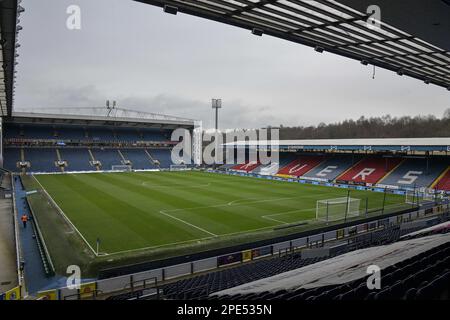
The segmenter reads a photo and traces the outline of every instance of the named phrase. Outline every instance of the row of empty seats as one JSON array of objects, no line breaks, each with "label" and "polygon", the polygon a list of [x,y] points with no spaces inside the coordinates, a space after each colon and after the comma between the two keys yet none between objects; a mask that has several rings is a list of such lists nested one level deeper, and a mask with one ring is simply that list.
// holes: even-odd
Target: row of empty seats
[{"label": "row of empty seats", "polygon": [[450,243],[447,243],[383,269],[381,275],[381,288],[378,290],[369,290],[367,284],[367,279],[363,278],[340,285],[316,287],[311,289],[285,290],[280,290],[273,292],[268,292],[215,296],[209,299],[246,300],[311,300],[398,300],[403,299],[408,300],[437,299],[448,300],[450,291]]},{"label": "row of empty seats", "polygon": [[57,161],[61,161],[65,162],[64,171],[89,171],[98,169],[93,165],[93,161],[100,161],[102,170],[111,170],[112,166],[130,164],[133,169],[145,169],[168,168],[172,163],[170,153],[170,149],[125,149],[93,148],[91,149],[83,148],[4,148],[4,167],[9,170],[16,172],[20,170],[17,165],[18,162],[29,162],[30,167],[25,170],[32,172],[58,172],[62,169],[57,165]]},{"label": "row of empty seats", "polygon": [[434,186],[433,187],[438,190],[445,190],[450,191],[450,165],[441,176],[436,181]]},{"label": "row of empty seats", "polygon": [[21,125],[10,123],[6,123],[4,130],[4,139],[46,139],[69,140],[118,141],[169,141],[171,132],[167,130],[138,128],[114,128],[96,127],[64,126],[55,127],[48,125]]},{"label": "row of empty seats", "polygon": [[[439,190],[450,191],[450,173],[448,169],[450,164],[450,159],[441,157],[421,158],[406,158],[373,156],[363,157],[359,155],[335,155],[331,156],[317,155],[300,155],[292,159],[292,154],[280,154],[279,169],[271,174],[326,181],[336,181],[346,183],[353,183],[374,185],[379,184],[408,188],[423,187],[433,187]],[[263,169],[269,169],[270,165],[262,166],[258,160],[237,165],[229,166],[225,165],[221,168],[238,171],[256,173],[263,173]]]},{"label": "row of empty seats", "polygon": [[[400,236],[399,227],[393,227],[369,233],[371,241],[357,237],[344,249],[329,256],[309,258],[302,258],[301,253],[293,253],[280,257],[274,257],[267,259],[261,259],[248,263],[217,271],[211,272],[186,279],[180,280],[162,287],[162,295],[167,299],[199,299],[204,298],[210,294],[250,282],[269,277],[315,263],[357,248],[361,248],[384,243],[388,243],[398,240]],[[142,296],[141,290],[118,295],[109,298],[112,299],[122,300]]]}]

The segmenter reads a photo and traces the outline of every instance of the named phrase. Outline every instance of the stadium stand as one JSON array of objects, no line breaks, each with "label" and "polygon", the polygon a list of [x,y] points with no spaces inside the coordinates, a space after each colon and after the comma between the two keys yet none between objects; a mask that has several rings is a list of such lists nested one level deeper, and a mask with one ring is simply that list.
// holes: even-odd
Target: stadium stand
[{"label": "stadium stand", "polygon": [[13,172],[15,172],[19,170],[17,166],[17,162],[20,161],[21,156],[20,155],[20,148],[6,148],[5,147],[3,157],[4,155],[4,168]]},{"label": "stadium stand", "polygon": [[279,171],[281,169],[287,165],[291,162],[297,157],[295,154],[291,153],[279,153],[279,161],[278,163],[274,163],[274,165],[270,164],[266,165],[261,165],[252,171],[252,173],[256,173],[256,174],[264,172],[270,172],[271,175],[277,174]]},{"label": "stadium stand", "polygon": [[134,169],[154,169],[158,167],[154,165],[151,160],[145,152],[144,150],[140,149],[123,149],[121,151],[123,155],[127,160],[131,161],[132,167]]},{"label": "stadium stand", "polygon": [[147,130],[141,130],[142,140],[155,141],[169,141],[170,139],[170,133],[161,131],[152,130],[147,129]]},{"label": "stadium stand", "polygon": [[432,186],[433,189],[446,191],[450,191],[450,167],[448,167],[444,173],[440,176]]},{"label": "stadium stand", "polygon": [[[49,172],[74,171],[111,170],[113,165],[131,164],[134,169],[144,169],[167,168],[172,164],[170,153],[171,144],[169,140],[173,129],[153,128],[135,126],[131,127],[115,125],[95,125],[85,121],[74,121],[70,124],[60,124],[48,119],[39,119],[44,123],[31,123],[36,119],[24,121],[20,116],[17,120],[4,123],[4,167],[14,172]],[[101,162],[101,167],[92,164],[93,159]],[[16,164],[21,161],[25,163],[20,168]],[[30,162],[28,167],[25,162]]]},{"label": "stadium stand", "polygon": [[87,149],[83,148],[61,148],[60,153],[63,160],[67,161],[67,166],[66,171],[85,171],[96,170],[90,163],[90,157]]},{"label": "stadium stand", "polygon": [[219,169],[226,170],[230,169],[235,166],[234,162],[233,164],[224,164],[219,167]]},{"label": "stadium stand", "polygon": [[146,149],[147,152],[152,159],[158,161],[159,163],[158,167],[165,168],[169,168],[172,163],[171,157],[171,153],[169,149]]},{"label": "stadium stand", "polygon": [[57,128],[58,139],[80,140],[87,138],[86,137],[86,132],[83,128],[73,126],[75,127],[62,127],[58,129]]},{"label": "stadium stand", "polygon": [[390,157],[369,157],[362,160],[355,165],[337,178],[337,181],[342,181],[356,183],[361,183],[374,184],[380,180],[384,176],[393,169],[400,164],[402,158]]},{"label": "stadium stand", "polygon": [[335,179],[346,170],[350,168],[354,163],[360,159],[357,155],[355,157],[348,155],[334,155],[323,162],[305,174],[304,173],[303,177],[308,178],[326,180],[331,181]]},{"label": "stadium stand", "polygon": [[170,140],[170,131],[163,131],[155,129],[143,129],[139,130],[135,128],[119,128],[97,127],[93,126],[89,127],[75,126],[57,126],[36,124],[36,125],[9,123],[5,125],[5,139],[46,139],[69,140],[102,141],[121,141],[125,142],[142,141],[166,141]]},{"label": "stadium stand", "polygon": [[117,149],[109,149],[103,148],[105,149],[92,149],[92,152],[94,156],[95,160],[100,161],[102,170],[111,170],[112,166],[117,165],[123,165],[122,160],[119,153]]},{"label": "stadium stand", "polygon": [[[212,297],[212,299],[245,300],[256,300],[260,299],[273,300],[360,300],[384,300],[415,299],[419,300],[426,299],[440,299],[447,295],[450,288],[450,243],[447,242],[408,258],[382,269],[382,286],[381,290],[372,290],[368,289],[366,278],[361,278],[341,284],[320,286],[309,288],[306,286],[299,289],[285,289],[244,294],[223,294]],[[318,269],[321,264],[317,264]],[[295,280],[290,280],[295,284]]]},{"label": "stadium stand", "polygon": [[239,164],[232,167],[231,169],[237,171],[241,171],[250,172],[254,170],[261,165],[259,161],[250,161],[243,164]]},{"label": "stadium stand", "polygon": [[296,176],[297,177],[302,176],[306,173],[311,170],[325,160],[323,156],[301,156],[301,157],[291,162],[280,170],[279,170],[277,174],[282,175]]},{"label": "stadium stand", "polygon": [[[307,290],[281,290],[283,296],[279,297],[279,292],[263,292],[259,294],[245,295],[241,294],[229,295],[226,290],[255,282],[262,279],[269,279],[274,276],[295,270],[302,270],[302,268],[313,264],[319,266],[321,262],[325,264],[332,264],[334,259],[349,253],[358,255],[359,250],[370,248],[385,250],[389,251],[389,244],[398,243],[400,239],[406,235],[422,229],[427,225],[440,225],[441,219],[431,218],[424,220],[422,226],[409,226],[403,229],[398,226],[390,226],[362,235],[356,235],[343,245],[329,245],[329,255],[310,257],[302,251],[297,252],[293,251],[281,256],[255,260],[250,263],[239,265],[177,281],[162,286],[162,296],[167,299],[204,299],[210,295],[210,299],[271,299],[275,298],[284,299],[294,296]],[[132,292],[112,296],[108,299],[120,300],[136,298],[143,295],[143,289]],[[213,293],[222,291],[226,291],[221,297]],[[336,288],[340,286],[326,286],[327,289]],[[354,288],[358,286],[344,285]],[[335,297],[332,292],[330,299]]]},{"label": "stadium stand", "polygon": [[31,166],[31,170],[34,172],[55,172],[60,171],[58,167],[54,164],[57,159],[57,155],[54,148],[49,149],[45,148],[25,148],[24,150],[25,160],[30,162]]},{"label": "stadium stand", "polygon": [[430,158],[428,161],[424,158],[408,158],[382,180],[378,183],[385,185],[392,185],[407,188],[413,188],[418,186],[423,187],[429,187],[443,172],[448,166],[448,160],[437,158]]}]

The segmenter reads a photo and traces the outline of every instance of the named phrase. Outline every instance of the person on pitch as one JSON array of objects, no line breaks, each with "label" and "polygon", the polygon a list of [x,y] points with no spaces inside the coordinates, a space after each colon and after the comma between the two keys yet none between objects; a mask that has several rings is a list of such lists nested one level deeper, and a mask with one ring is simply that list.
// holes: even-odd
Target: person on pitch
[{"label": "person on pitch", "polygon": [[23,214],[21,218],[22,224],[23,222],[23,227],[26,228],[28,219],[28,216],[25,214]]}]

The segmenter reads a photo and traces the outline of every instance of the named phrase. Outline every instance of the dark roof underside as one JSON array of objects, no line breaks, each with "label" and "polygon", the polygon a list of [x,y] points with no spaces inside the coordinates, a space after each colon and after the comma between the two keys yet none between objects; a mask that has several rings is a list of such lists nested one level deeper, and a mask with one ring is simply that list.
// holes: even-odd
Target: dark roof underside
[{"label": "dark roof underside", "polygon": [[[168,5],[175,8],[180,12],[236,26],[316,48],[319,51],[323,50],[396,72],[430,83],[450,89],[450,65],[449,38],[450,11],[449,0],[424,0],[393,1],[379,0],[373,1],[357,0],[198,0],[133,0],[161,7]],[[367,8],[368,2],[379,3],[381,8],[381,28],[369,28],[367,22],[370,16],[361,8]],[[428,19],[412,16],[408,8],[413,8]],[[396,3],[392,10],[389,3]],[[414,35],[405,30],[415,31]],[[418,38],[417,33],[426,39]],[[428,21],[434,21],[430,26]],[[402,12],[399,8],[405,8]]]},{"label": "dark roof underside", "polygon": [[18,9],[17,0],[2,0],[0,3],[0,36],[1,34],[0,46],[0,116],[10,115],[12,111],[14,88],[14,80],[16,60],[16,44],[18,28],[17,27],[17,23]]}]

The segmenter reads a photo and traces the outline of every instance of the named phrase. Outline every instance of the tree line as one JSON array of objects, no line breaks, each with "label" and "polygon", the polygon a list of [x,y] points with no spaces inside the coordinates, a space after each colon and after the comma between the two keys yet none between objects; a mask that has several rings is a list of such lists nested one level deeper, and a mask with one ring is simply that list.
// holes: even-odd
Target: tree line
[{"label": "tree line", "polygon": [[290,127],[280,126],[280,139],[343,139],[366,138],[409,138],[432,137],[450,137],[450,108],[445,111],[442,119],[432,115],[409,117],[411,116],[395,117],[388,115],[377,117],[371,117],[367,118],[363,116],[356,120],[349,119],[341,122],[332,123],[328,124],[322,123],[316,126],[302,126]]}]

